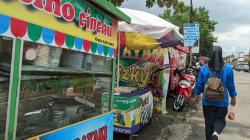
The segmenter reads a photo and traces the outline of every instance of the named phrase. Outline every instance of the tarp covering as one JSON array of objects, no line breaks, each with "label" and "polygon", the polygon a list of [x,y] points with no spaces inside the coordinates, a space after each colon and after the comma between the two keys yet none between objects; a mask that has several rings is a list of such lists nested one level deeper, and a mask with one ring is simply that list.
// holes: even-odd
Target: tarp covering
[{"label": "tarp covering", "polygon": [[126,22],[119,22],[118,25],[118,31],[121,32],[120,39],[120,43],[122,48],[126,47],[131,50],[156,49],[154,48],[160,47],[164,48],[169,47],[174,47],[182,44],[181,39],[182,41],[182,36],[179,32],[179,27],[161,18],[151,14],[141,11],[129,9],[121,8],[119,9],[124,12],[127,15],[131,17],[131,24],[127,24]]}]

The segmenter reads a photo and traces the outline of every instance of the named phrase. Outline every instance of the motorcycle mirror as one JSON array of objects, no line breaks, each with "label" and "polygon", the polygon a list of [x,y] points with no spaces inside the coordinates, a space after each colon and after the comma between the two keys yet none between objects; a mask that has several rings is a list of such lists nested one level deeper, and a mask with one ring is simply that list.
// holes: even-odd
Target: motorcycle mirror
[{"label": "motorcycle mirror", "polygon": [[177,68],[175,69],[173,74],[174,74],[175,77],[179,71],[179,69]]}]

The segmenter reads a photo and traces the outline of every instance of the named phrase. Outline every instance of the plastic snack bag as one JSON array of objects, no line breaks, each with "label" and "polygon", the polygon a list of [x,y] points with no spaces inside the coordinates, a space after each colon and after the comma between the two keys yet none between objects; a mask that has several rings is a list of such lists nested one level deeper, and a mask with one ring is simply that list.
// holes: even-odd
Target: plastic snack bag
[{"label": "plastic snack bag", "polygon": [[230,106],[229,108],[228,115],[228,119],[232,121],[235,119],[235,111],[233,110],[235,110],[233,106]]}]

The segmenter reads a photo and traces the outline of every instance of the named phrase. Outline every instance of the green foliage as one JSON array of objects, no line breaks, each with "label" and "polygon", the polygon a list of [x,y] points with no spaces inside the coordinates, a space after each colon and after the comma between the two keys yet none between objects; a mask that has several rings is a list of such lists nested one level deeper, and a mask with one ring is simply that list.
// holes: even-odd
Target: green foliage
[{"label": "green foliage", "polygon": [[121,6],[121,4],[125,1],[123,0],[107,0],[109,1],[115,5],[116,6]]},{"label": "green foliage", "polygon": [[[216,42],[217,38],[214,37],[212,33],[215,29],[216,22],[210,19],[208,10],[204,7],[200,7],[198,8],[194,8],[193,10],[192,21],[195,23],[199,23],[200,25],[200,55],[209,55],[214,45],[213,43]],[[183,24],[185,23],[189,23],[190,7],[188,6],[184,6],[183,11],[172,11],[169,9],[165,10],[163,14],[160,15],[160,17],[180,27],[180,32],[183,33]]]},{"label": "green foliage", "polygon": [[[180,0],[146,0],[145,6],[148,8],[152,8],[153,6],[157,5],[157,6],[162,8],[163,7],[167,7],[169,9],[173,9],[178,11],[182,11],[182,10],[184,6],[184,2]],[[116,6],[121,6],[122,4],[125,0],[108,0]]]}]

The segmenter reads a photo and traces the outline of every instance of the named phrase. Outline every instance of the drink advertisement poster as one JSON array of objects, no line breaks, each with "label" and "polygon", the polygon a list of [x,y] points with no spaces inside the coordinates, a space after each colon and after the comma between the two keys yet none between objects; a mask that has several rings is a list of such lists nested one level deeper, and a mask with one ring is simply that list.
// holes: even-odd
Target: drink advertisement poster
[{"label": "drink advertisement poster", "polygon": [[40,135],[29,139],[27,140],[94,140],[113,140],[113,113],[106,113],[108,114],[101,115],[72,125],[43,134]]}]

